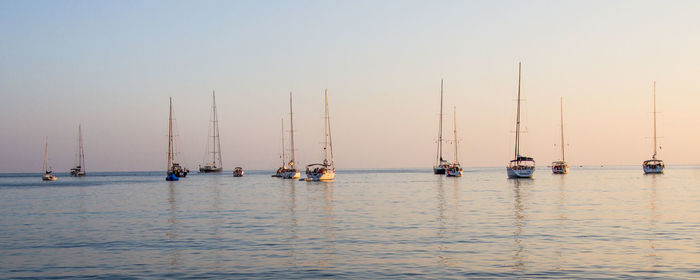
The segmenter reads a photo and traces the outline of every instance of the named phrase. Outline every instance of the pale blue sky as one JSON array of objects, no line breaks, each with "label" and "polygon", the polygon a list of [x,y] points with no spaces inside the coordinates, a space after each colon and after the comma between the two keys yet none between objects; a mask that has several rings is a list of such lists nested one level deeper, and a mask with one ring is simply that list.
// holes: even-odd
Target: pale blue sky
[{"label": "pale blue sky", "polygon": [[44,137],[49,135],[51,163],[56,171],[67,171],[73,163],[77,123],[83,123],[88,170],[160,170],[165,168],[168,97],[173,96],[178,127],[181,159],[190,169],[201,163],[205,147],[211,90],[216,89],[220,115],[224,168],[241,165],[249,169],[274,169],[278,166],[280,117],[286,117],[288,91],[295,91],[298,162],[305,165],[319,160],[322,123],[322,89],[328,87],[338,168],[431,167],[434,159],[440,77],[446,80],[446,134],[451,140],[452,106],[458,106],[461,161],[468,166],[502,166],[512,157],[515,84],[517,80],[517,61],[523,61],[527,133],[523,152],[535,157],[539,164],[547,164],[558,157],[553,144],[558,141],[558,99],[564,95],[569,161],[575,164],[638,164],[651,156],[651,82],[658,80],[659,131],[667,164],[695,164],[700,150],[696,144],[700,137],[692,128],[700,126],[698,73],[700,69],[700,3],[687,1],[0,1],[0,131],[0,172],[32,172],[40,170]]}]

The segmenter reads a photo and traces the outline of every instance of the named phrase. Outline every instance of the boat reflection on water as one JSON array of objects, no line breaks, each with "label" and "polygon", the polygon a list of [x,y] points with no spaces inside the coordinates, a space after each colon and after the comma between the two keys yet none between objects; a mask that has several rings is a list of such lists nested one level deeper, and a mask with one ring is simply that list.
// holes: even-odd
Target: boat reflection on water
[{"label": "boat reflection on water", "polygon": [[533,182],[532,180],[524,179],[508,180],[512,183],[513,193],[513,224],[514,228],[513,233],[514,243],[513,270],[518,271],[523,271],[525,268],[526,262],[525,264],[527,250],[524,242],[523,235],[527,222],[527,212],[526,214],[527,206],[526,206],[528,195],[528,191]]},{"label": "boat reflection on water", "polygon": [[657,241],[665,239],[660,232],[658,224],[659,216],[659,212],[657,200],[657,174],[651,174],[650,179],[651,179],[649,197],[649,216],[648,220],[649,226],[649,235],[648,240],[649,248],[645,258],[649,260],[648,267],[650,273],[649,277],[655,277],[653,272],[657,272],[662,259],[657,253]]},{"label": "boat reflection on water", "polygon": [[[179,231],[179,227],[177,215],[178,210],[177,199],[177,190],[176,188],[177,184],[172,181],[168,181],[168,194],[169,216],[167,221],[168,223],[168,230],[166,234],[168,241],[173,243],[177,241]],[[180,256],[181,253],[177,246],[171,246],[168,248],[169,262],[170,267],[173,271],[178,269]]]}]

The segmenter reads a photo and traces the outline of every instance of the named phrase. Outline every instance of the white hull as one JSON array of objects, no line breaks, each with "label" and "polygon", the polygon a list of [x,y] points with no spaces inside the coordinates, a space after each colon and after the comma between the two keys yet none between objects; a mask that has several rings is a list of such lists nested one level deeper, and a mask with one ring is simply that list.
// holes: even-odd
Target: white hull
[{"label": "white hull", "polygon": [[446,172],[446,176],[449,177],[460,177],[462,176],[462,172],[461,170],[457,171],[449,170],[449,168]]},{"label": "white hull", "polygon": [[298,171],[287,171],[281,173],[281,177],[285,179],[296,179],[300,178],[300,172]]},{"label": "white hull", "polygon": [[518,169],[516,170],[509,167],[507,167],[507,173],[509,178],[532,178],[533,175],[535,170],[534,168],[522,169]]},{"label": "white hull", "polygon": [[307,175],[306,181],[329,181],[334,180],[335,176],[335,172],[332,170],[316,173],[314,172],[305,174]]}]

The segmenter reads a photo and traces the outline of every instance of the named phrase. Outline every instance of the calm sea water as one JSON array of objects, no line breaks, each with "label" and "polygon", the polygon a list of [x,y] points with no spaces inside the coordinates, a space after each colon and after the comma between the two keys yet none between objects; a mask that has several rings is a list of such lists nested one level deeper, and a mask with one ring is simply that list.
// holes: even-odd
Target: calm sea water
[{"label": "calm sea water", "polygon": [[268,172],[247,172],[244,178],[232,178],[230,171],[217,176],[193,174],[178,182],[165,182],[163,173],[101,173],[82,178],[72,178],[62,174],[57,182],[41,183],[39,175],[0,175],[0,278],[38,277],[43,278],[329,278],[333,279],[420,278],[700,278],[700,167],[670,167],[664,175],[643,175],[640,167],[572,168],[570,175],[552,175],[544,166],[537,171],[534,180],[508,180],[504,168],[467,169],[463,178],[448,178],[431,174],[429,170],[338,171],[335,183],[312,183],[271,178]]}]

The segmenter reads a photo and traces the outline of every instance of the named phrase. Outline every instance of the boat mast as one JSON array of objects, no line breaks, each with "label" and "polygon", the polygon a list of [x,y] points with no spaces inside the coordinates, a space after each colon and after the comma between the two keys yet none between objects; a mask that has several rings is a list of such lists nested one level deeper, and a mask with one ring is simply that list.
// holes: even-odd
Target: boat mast
[{"label": "boat mast", "polygon": [[563,116],[563,97],[560,97],[560,103],[561,131],[561,154],[562,162],[566,161],[565,160],[564,149],[564,135]]},{"label": "boat mast", "polygon": [[293,168],[295,163],[294,139],[293,119],[292,98],[292,93],[290,90],[290,144],[291,148],[290,153],[291,151],[291,157],[289,163],[290,168]]},{"label": "boat mast", "polygon": [[169,121],[168,128],[168,143],[167,164],[167,170],[171,170],[172,166],[173,156],[174,147],[173,146],[173,142],[172,115],[172,97],[170,97]]},{"label": "boat mast", "polygon": [[285,149],[284,136],[284,120],[282,117],[281,121],[282,125],[282,161],[282,167],[283,169],[286,165]]},{"label": "boat mast", "polygon": [[442,137],[442,133],[443,103],[443,79],[441,79],[440,96],[440,107],[439,122],[438,143],[438,150],[437,161],[436,165],[440,165],[442,161],[442,144],[443,140]]},{"label": "boat mast", "polygon": [[43,162],[42,173],[45,174],[46,174],[48,167],[48,136],[46,136],[45,145],[44,161]]},{"label": "boat mast", "polygon": [[[332,141],[330,132],[330,128],[329,111],[327,97],[327,88],[324,92],[325,108],[325,122],[324,131],[325,135],[324,140],[324,165],[328,166],[332,166],[334,167],[332,147]],[[328,151],[330,148],[330,160]]]},{"label": "boat mast", "polygon": [[[221,157],[220,144],[218,121],[215,99],[215,91],[213,90],[212,96],[213,100],[212,107],[212,113],[213,137],[212,142],[213,146],[212,159],[212,164],[216,167],[221,167],[221,163],[222,161]],[[217,157],[220,164],[217,166]]]},{"label": "boat mast", "polygon": [[516,125],[516,133],[515,154],[516,161],[519,155],[519,147],[520,119],[520,108],[521,86],[521,62],[519,62],[518,84],[518,88],[517,92],[518,96],[517,100]]},{"label": "boat mast", "polygon": [[654,144],[653,159],[656,159],[657,149],[657,141],[656,122],[656,83],[654,80],[653,85],[653,103],[654,101],[653,108],[653,115],[654,127],[653,134],[654,140]]},{"label": "boat mast", "polygon": [[456,110],[456,106],[454,106],[454,144],[455,164],[459,163],[458,158],[458,149],[457,144],[458,146],[457,131],[457,125]]},{"label": "boat mast", "polygon": [[79,159],[80,171],[85,171],[85,165],[84,154],[83,145],[81,128],[81,124],[79,124]]}]

